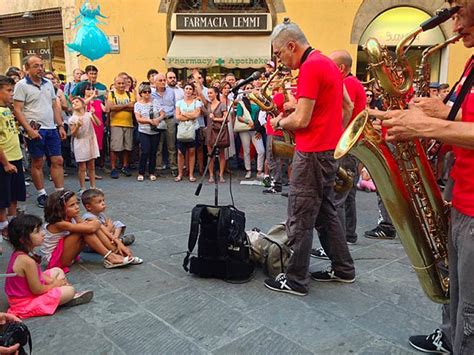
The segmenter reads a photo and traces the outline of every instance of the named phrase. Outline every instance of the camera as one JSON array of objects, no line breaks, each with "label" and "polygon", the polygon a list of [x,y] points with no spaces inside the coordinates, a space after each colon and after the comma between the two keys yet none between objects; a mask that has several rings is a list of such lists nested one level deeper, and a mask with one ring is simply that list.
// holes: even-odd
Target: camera
[{"label": "camera", "polygon": [[31,335],[29,330],[24,323],[8,323],[4,328],[3,332],[0,336],[0,346],[7,347],[13,346],[18,343],[20,344],[19,353],[22,354],[26,354],[25,350],[22,348],[28,344],[30,353],[32,349],[31,340]]}]

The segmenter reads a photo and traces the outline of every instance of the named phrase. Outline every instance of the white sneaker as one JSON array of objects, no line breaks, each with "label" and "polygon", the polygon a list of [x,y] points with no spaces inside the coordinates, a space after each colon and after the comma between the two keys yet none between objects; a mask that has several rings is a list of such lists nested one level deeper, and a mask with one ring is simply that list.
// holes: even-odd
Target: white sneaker
[{"label": "white sneaker", "polygon": [[261,173],[257,173],[257,174],[256,176],[257,180],[263,180],[265,178],[265,174],[263,172]]},{"label": "white sneaker", "polygon": [[251,171],[247,171],[245,175],[245,179],[250,179],[251,177]]}]

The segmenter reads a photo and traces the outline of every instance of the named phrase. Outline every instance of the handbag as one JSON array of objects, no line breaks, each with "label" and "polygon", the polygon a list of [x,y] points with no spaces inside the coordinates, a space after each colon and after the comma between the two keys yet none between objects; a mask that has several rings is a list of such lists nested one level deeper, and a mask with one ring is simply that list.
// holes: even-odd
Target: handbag
[{"label": "handbag", "polygon": [[[245,132],[251,130],[252,128],[249,124],[242,122],[237,118],[235,119],[234,128],[234,132],[238,133],[241,132]],[[245,105],[241,104],[241,106],[243,109],[243,115],[242,115],[245,121],[248,122],[252,121],[251,115],[247,108],[246,109]]]},{"label": "handbag", "polygon": [[216,145],[217,138],[219,134],[222,124],[222,122],[213,122],[207,127],[207,144],[212,147],[215,143],[217,148],[228,148],[230,145],[230,140],[229,131],[226,124],[222,131],[221,136],[220,134],[219,140]]},{"label": "handbag", "polygon": [[[221,129],[223,122],[211,121],[207,129],[207,143],[210,147],[216,145],[216,147],[221,148],[226,148],[230,146],[230,140],[229,131],[227,127],[227,122],[223,128],[218,142],[217,138]],[[218,105],[216,109],[220,106]],[[215,116],[215,112],[214,113]],[[216,142],[217,141],[217,145]]]},{"label": "handbag", "polygon": [[[150,127],[152,131],[159,132],[166,131],[167,129],[167,125],[165,121],[165,119],[164,119],[160,121],[158,125],[151,125],[150,123]],[[154,113],[153,106],[151,106],[149,113],[149,118],[152,119],[154,118]]]},{"label": "handbag", "polygon": [[194,121],[182,121],[178,123],[177,136],[177,140],[181,142],[193,142],[195,139],[195,132],[196,130]]}]

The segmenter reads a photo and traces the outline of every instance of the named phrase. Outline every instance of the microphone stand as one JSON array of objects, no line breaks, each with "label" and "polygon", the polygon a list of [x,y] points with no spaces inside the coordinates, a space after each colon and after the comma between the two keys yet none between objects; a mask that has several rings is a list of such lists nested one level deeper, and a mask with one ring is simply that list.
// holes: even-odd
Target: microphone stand
[{"label": "microphone stand", "polygon": [[[206,166],[204,170],[203,176],[201,177],[195,193],[196,196],[199,196],[203,186],[203,182],[206,177],[210,165],[211,159],[214,159],[214,202],[215,206],[218,206],[218,180],[216,172],[218,172],[219,166],[219,157],[221,148],[217,147],[217,144],[219,141],[223,131],[223,129],[228,129],[227,125],[229,120],[230,108],[226,113],[220,129],[216,138],[216,140],[210,152],[207,153],[208,158]],[[235,101],[236,101],[238,94],[234,92],[234,97],[230,101],[229,107],[232,108]],[[208,129],[210,126],[208,121],[208,123]],[[231,179],[229,183],[231,183]]]}]

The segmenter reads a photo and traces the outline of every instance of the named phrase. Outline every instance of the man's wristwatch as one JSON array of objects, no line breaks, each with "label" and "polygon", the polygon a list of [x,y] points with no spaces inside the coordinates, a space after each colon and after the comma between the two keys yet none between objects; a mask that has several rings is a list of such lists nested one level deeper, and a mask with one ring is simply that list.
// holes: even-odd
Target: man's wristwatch
[{"label": "man's wristwatch", "polygon": [[279,128],[282,128],[280,124],[281,119],[279,120],[278,120],[276,125],[278,129]]}]

